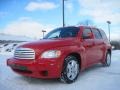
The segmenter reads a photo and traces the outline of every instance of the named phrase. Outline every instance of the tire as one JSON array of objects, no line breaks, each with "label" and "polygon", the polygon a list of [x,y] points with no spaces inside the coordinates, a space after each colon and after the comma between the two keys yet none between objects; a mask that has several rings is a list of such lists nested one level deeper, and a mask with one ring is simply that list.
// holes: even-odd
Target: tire
[{"label": "tire", "polygon": [[80,66],[77,58],[73,56],[68,56],[67,59],[66,57],[63,65],[63,68],[60,79],[62,82],[67,83],[69,84],[74,82],[77,78],[79,74],[80,70]]},{"label": "tire", "polygon": [[106,55],[105,63],[104,61],[103,66],[107,66],[107,67],[111,65],[111,55],[112,54],[108,53]]}]

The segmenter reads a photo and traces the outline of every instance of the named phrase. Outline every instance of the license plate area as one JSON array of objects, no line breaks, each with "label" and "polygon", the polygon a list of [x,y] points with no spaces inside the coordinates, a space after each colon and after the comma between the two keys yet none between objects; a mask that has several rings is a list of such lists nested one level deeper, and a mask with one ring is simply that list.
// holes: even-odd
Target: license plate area
[{"label": "license plate area", "polygon": [[27,67],[26,66],[16,65],[18,64],[14,64],[9,66],[13,67],[11,68],[22,70],[27,70]]}]

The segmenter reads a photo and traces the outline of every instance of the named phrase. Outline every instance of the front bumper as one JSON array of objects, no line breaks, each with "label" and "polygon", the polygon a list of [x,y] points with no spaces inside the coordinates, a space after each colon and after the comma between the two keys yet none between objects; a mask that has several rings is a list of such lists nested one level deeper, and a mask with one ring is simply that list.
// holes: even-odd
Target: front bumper
[{"label": "front bumper", "polygon": [[61,74],[61,67],[59,63],[55,60],[20,60],[12,58],[7,60],[7,65],[10,66],[13,71],[24,76],[27,76],[37,78],[59,78]]}]

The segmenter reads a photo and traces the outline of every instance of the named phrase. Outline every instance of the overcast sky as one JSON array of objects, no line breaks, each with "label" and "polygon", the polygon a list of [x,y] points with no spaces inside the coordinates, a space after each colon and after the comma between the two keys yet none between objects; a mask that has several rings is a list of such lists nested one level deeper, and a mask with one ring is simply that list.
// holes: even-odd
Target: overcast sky
[{"label": "overcast sky", "polygon": [[[0,32],[3,33],[17,35],[27,36],[29,37],[38,38],[42,37],[42,33],[41,30],[43,29],[47,31],[48,32],[54,28],[63,26],[62,25],[62,0],[0,0]],[[66,25],[77,25],[80,23],[84,23],[86,20],[91,25],[101,28],[108,34],[108,29],[106,21],[110,20],[111,22],[111,29],[112,39],[117,38],[119,37],[120,33],[120,0],[65,0],[65,21]]]}]

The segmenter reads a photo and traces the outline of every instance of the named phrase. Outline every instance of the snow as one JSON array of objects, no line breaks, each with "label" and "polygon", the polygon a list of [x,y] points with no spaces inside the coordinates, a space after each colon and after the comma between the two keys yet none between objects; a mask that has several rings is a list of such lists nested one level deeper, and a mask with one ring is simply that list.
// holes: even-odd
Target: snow
[{"label": "snow", "polygon": [[78,78],[77,81],[72,84],[65,84],[60,82],[59,80],[55,79],[40,79],[30,78],[22,76],[19,75],[15,73],[8,67],[7,67],[6,63],[6,59],[12,56],[11,52],[6,54],[4,51],[4,54],[0,54],[0,90],[56,90],[54,89],[59,90],[119,90],[120,88],[120,51],[118,50],[114,50],[112,54],[112,63],[110,67],[102,67],[102,65],[101,64],[97,64],[87,69],[82,72],[81,73]]}]

